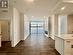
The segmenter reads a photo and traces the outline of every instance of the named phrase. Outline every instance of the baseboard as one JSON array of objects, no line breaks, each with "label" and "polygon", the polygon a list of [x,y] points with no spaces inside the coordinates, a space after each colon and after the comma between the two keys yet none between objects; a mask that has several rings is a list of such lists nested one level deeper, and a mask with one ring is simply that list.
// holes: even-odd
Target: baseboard
[{"label": "baseboard", "polygon": [[12,47],[16,47],[20,42],[21,40],[16,43],[18,44],[12,45]]},{"label": "baseboard", "polygon": [[55,49],[54,49],[57,54],[60,55],[62,55]]},{"label": "baseboard", "polygon": [[30,35],[30,34],[25,38],[23,39],[25,40],[20,40],[17,44],[12,46],[13,47],[19,46],[17,45],[22,41],[26,40]]},{"label": "baseboard", "polygon": [[12,42],[10,41],[0,41],[3,42]]},{"label": "baseboard", "polygon": [[43,34],[47,37],[50,37],[46,34]]},{"label": "baseboard", "polygon": [[28,36],[23,39],[26,40],[31,34],[28,35]]}]

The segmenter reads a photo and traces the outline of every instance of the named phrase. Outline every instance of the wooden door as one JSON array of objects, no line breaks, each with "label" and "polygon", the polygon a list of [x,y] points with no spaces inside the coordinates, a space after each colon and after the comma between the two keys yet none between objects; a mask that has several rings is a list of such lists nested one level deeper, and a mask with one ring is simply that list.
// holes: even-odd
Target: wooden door
[{"label": "wooden door", "polygon": [[10,25],[8,21],[0,21],[1,25],[1,33],[2,35],[1,40],[4,41],[10,41]]}]

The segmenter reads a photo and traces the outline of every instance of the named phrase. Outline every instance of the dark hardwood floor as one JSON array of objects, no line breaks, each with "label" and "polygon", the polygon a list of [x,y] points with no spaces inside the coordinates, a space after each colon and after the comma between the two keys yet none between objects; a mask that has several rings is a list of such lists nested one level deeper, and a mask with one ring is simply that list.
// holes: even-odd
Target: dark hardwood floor
[{"label": "dark hardwood floor", "polygon": [[60,55],[55,51],[55,47],[54,40],[53,40],[50,38],[48,38],[41,34],[39,35],[40,34],[35,34],[30,36],[24,41],[20,41],[20,43],[14,48],[10,47],[11,45],[11,43],[9,42],[4,42],[2,43],[2,47],[0,49],[0,55]]}]

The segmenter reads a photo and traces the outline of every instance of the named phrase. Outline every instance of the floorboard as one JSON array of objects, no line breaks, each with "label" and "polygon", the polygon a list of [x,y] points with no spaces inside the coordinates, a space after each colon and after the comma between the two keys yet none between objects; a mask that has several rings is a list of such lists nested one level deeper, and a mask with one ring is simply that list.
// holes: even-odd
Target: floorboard
[{"label": "floorboard", "polygon": [[59,55],[55,50],[55,41],[50,38],[45,37],[43,34],[34,34],[30,35],[25,41],[20,41],[20,42],[15,48],[9,47],[11,46],[10,42],[4,42],[2,43],[2,47],[0,49],[0,55]]}]

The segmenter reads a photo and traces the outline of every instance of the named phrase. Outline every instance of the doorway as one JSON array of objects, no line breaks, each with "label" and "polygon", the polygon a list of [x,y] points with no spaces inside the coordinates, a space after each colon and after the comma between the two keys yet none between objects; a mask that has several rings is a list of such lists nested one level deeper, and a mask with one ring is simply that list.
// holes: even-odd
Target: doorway
[{"label": "doorway", "polygon": [[44,22],[42,21],[31,21],[30,24],[30,34],[43,34],[44,32]]},{"label": "doorway", "polygon": [[10,38],[10,22],[6,20],[4,21],[5,20],[0,20],[0,23],[1,27],[0,25],[1,31],[1,45],[2,47],[5,46],[6,43],[11,43]]},{"label": "doorway", "polygon": [[10,25],[9,21],[0,21],[1,27],[1,32],[2,38],[1,36],[1,41],[10,41]]}]

